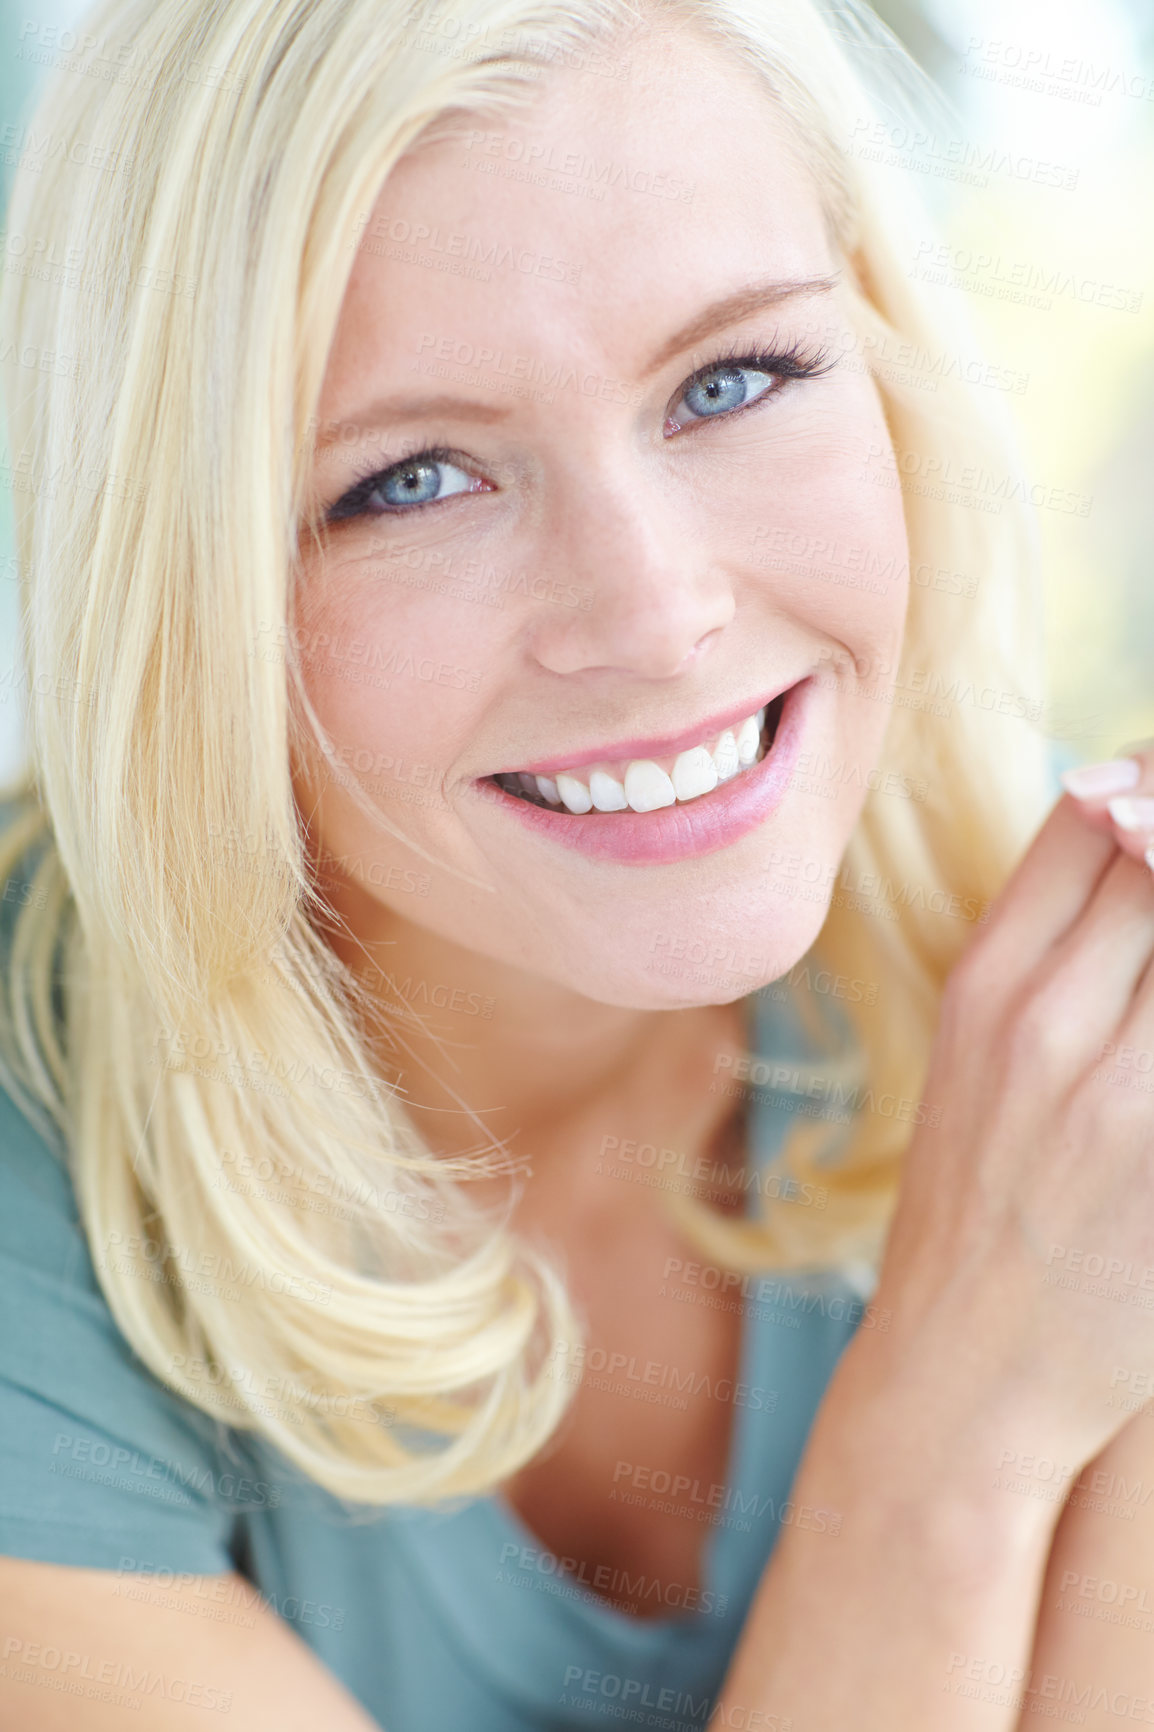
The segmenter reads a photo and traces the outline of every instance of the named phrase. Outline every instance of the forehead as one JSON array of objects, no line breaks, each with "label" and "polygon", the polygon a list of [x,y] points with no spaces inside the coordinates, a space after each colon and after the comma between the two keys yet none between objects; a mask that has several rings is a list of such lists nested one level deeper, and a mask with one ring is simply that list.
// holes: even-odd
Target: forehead
[{"label": "forehead", "polygon": [[820,201],[803,142],[754,72],[696,30],[684,28],[640,35],[629,43],[624,75],[550,68],[525,110],[454,117],[452,134],[415,146],[388,175],[362,232],[330,363],[325,398],[370,367],[429,349],[430,340],[488,338],[493,345],[579,346],[608,368],[627,369],[640,340],[648,351],[704,304],[752,281],[823,276],[833,268]]}]

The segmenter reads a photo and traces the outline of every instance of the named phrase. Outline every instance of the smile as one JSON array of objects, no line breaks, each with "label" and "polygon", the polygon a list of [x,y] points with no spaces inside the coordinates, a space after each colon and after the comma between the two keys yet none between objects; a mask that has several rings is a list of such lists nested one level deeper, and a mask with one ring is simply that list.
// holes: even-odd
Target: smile
[{"label": "smile", "polygon": [[[822,690],[809,676],[780,692],[745,720],[673,755],[586,764],[493,774],[471,783],[474,795],[528,829],[539,841],[571,849],[601,862],[634,866],[678,863],[728,847],[760,826],[775,811],[787,793]],[[621,790],[622,801],[605,810],[596,805],[596,796],[618,798],[611,783]],[[572,810],[564,797],[566,792],[578,809]]]},{"label": "smile", "polygon": [[554,777],[523,771],[497,774],[493,779],[506,793],[534,804],[567,811],[578,816],[594,811],[643,813],[699,799],[759,762],[772,745],[781,712],[784,693],[733,728],[675,755],[601,762],[557,772]]}]

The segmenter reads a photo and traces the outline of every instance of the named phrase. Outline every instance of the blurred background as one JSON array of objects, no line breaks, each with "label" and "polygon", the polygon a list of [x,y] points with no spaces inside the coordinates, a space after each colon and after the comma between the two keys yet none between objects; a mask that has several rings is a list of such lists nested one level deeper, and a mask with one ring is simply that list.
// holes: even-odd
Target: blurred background
[{"label": "blurred background", "polygon": [[[974,147],[974,163],[1007,153],[1020,172],[990,172],[984,185],[935,176],[931,150],[924,161],[947,242],[946,256],[911,261],[911,271],[932,269],[965,301],[981,350],[997,366],[1029,375],[1025,390],[1008,397],[1026,469],[1045,488],[1066,489],[1090,502],[1084,516],[1044,509],[1037,512],[1046,580],[1049,681],[1047,728],[1061,760],[1090,761],[1154,735],[1154,586],[1146,567],[1147,535],[1154,520],[1154,11],[1151,0],[882,0],[874,8],[945,91]],[[1030,161],[1049,172],[1037,182],[1026,178]]]},{"label": "blurred background", "polygon": [[[1154,735],[1154,582],[1146,567],[1146,535],[1154,514],[1154,12],[1153,0],[879,0],[876,9],[945,92],[955,116],[941,133],[901,157],[921,177],[946,243],[909,259],[910,275],[930,272],[966,305],[979,348],[997,376],[1026,384],[1006,397],[1031,479],[1083,502],[1082,514],[1043,508],[1037,514],[1046,576],[1049,673],[1047,728],[1061,759],[1087,762]],[[76,0],[0,0],[0,197],[22,152],[34,155],[36,142],[24,126],[43,67],[68,49],[67,31],[87,7]],[[5,464],[0,466],[0,780],[22,761],[24,709],[18,643],[18,599]]]}]

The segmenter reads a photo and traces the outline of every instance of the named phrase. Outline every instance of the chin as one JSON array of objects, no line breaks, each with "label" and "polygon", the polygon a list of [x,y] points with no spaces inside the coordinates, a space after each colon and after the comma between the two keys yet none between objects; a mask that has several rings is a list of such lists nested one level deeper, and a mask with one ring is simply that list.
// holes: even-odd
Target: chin
[{"label": "chin", "polygon": [[561,977],[570,988],[597,1002],[639,1010],[675,1009],[736,1002],[785,975],[805,956],[819,934],[829,908],[830,885],[822,888],[780,883],[766,893],[766,901],[774,904],[755,925],[746,920],[667,922],[646,934],[632,924],[629,933],[612,934],[597,958],[591,943],[585,951],[596,966],[562,972]]}]

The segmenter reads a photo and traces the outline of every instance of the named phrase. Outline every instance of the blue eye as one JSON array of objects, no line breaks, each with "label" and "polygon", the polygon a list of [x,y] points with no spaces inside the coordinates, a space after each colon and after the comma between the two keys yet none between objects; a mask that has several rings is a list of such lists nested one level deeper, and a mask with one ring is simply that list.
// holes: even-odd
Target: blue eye
[{"label": "blue eye", "polygon": [[354,485],[326,514],[329,522],[365,515],[403,514],[458,493],[488,490],[488,484],[449,461],[455,453],[438,447],[417,452],[382,470],[376,471]]},{"label": "blue eye", "polygon": [[697,371],[683,388],[681,397],[664,425],[667,433],[679,432],[685,423],[678,412],[683,404],[689,410],[689,422],[715,419],[744,408],[769,395],[776,395],[788,381],[820,377],[834,364],[830,356],[823,351],[807,352],[794,344],[781,349],[759,350],[753,353],[732,352],[715,358]]},{"label": "blue eye", "polygon": [[385,472],[376,490],[386,503],[396,505],[427,503],[439,496],[442,480],[440,463],[427,461],[408,462],[402,467]]},{"label": "blue eye", "polygon": [[710,371],[696,379],[684,392],[682,399],[696,416],[706,416],[740,407],[773,387],[774,377],[761,372],[762,390],[750,391],[745,375],[759,373],[758,369],[738,364],[726,364],[713,367]]}]

